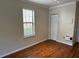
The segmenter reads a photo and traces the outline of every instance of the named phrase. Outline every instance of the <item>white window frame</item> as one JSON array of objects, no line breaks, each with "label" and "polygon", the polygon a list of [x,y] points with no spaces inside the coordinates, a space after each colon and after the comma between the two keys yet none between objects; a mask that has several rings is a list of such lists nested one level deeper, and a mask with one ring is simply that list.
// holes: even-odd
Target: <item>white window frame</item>
[{"label": "white window frame", "polygon": [[[28,24],[26,23],[31,23],[32,25],[32,32],[33,30],[32,34],[30,34],[24,35],[24,38],[31,37],[31,36],[35,36],[35,11],[33,9],[32,12],[33,10],[32,15],[32,20],[33,22],[24,22],[23,20],[23,26],[25,23]],[[29,10],[31,9],[27,9],[23,8],[22,12],[25,10]],[[23,35],[24,33],[24,25],[23,27]],[[24,17],[24,14],[23,15]],[[23,19],[24,21],[24,18]]]}]

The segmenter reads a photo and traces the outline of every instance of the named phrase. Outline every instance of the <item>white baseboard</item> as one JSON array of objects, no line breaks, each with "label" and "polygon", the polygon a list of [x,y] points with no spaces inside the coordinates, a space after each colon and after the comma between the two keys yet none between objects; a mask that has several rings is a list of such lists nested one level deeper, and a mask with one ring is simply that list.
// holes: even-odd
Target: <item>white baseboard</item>
[{"label": "white baseboard", "polygon": [[[72,46],[74,45],[71,43],[69,43],[64,41],[58,40],[54,40],[54,41],[65,44]],[[52,38],[51,40],[53,40]]]},{"label": "white baseboard", "polygon": [[1,58],[6,56],[17,52],[30,47],[37,44],[47,40],[48,39],[44,39],[44,40],[39,41],[35,43],[29,45],[25,47],[20,48],[16,50],[5,54],[0,56],[0,58]]},{"label": "white baseboard", "polygon": [[70,43],[63,41],[55,40],[58,42],[65,44],[72,46],[74,44]]}]

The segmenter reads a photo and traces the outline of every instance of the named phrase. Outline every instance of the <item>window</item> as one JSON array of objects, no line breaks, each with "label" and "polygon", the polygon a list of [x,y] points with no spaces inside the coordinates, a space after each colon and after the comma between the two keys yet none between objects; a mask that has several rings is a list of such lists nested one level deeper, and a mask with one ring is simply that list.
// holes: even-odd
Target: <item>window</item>
[{"label": "window", "polygon": [[34,18],[35,20],[34,16],[35,18],[34,10],[23,9],[23,26],[24,34],[24,38],[29,37],[35,35],[35,23]]}]

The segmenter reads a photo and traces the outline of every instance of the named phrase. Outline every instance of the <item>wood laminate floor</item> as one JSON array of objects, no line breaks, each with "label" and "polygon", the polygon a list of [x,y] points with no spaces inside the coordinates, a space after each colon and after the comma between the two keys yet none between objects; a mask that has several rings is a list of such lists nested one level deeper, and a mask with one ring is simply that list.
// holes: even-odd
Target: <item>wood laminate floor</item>
[{"label": "wood laminate floor", "polygon": [[4,57],[5,58],[73,58],[71,57],[76,58],[74,57],[78,58],[79,56],[79,43],[76,43],[72,48],[71,46],[60,43],[56,42],[52,40],[49,40],[42,42],[29,48],[23,50],[18,52]]}]

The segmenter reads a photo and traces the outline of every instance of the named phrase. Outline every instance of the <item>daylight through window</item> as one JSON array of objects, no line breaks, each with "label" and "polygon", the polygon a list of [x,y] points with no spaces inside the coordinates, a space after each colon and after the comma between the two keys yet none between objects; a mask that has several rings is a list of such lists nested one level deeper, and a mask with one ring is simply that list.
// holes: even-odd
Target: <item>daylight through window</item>
[{"label": "daylight through window", "polygon": [[34,16],[35,18],[34,10],[23,9],[23,24],[24,34],[24,38],[29,37],[35,35],[35,21],[34,18],[35,20]]}]

